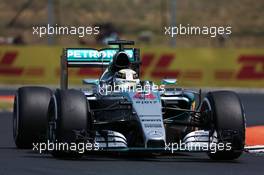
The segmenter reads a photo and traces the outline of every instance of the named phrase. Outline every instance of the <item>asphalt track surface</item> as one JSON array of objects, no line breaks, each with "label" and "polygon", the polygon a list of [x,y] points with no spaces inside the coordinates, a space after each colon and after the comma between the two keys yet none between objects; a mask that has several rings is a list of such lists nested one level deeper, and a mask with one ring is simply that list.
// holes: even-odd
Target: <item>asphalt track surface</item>
[{"label": "asphalt track surface", "polygon": [[[12,138],[12,112],[0,112],[0,175],[26,175],[47,174],[62,175],[75,174],[79,175],[86,174],[97,175],[101,174],[114,175],[155,175],[172,174],[221,175],[255,175],[253,174],[260,175],[264,174],[264,155],[260,155],[245,153],[242,157],[235,161],[225,162],[218,162],[209,160],[205,153],[183,153],[173,156],[162,156],[150,157],[138,156],[102,155],[90,155],[78,160],[61,160],[53,158],[50,154],[41,154],[34,152],[31,150],[20,150],[16,149]],[[254,94],[239,94],[244,105],[246,113],[247,122],[247,126],[264,125],[264,94]],[[5,91],[1,91],[0,95],[8,95],[13,92]]]}]

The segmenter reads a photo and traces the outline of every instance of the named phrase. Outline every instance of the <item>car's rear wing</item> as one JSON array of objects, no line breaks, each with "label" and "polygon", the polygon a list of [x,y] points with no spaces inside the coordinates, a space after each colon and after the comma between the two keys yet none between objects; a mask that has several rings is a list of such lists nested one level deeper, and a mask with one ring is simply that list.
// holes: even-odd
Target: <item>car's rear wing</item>
[{"label": "car's rear wing", "polygon": [[[67,89],[68,87],[68,68],[71,67],[89,67],[100,68],[107,67],[110,63],[114,57],[116,53],[120,52],[119,48],[105,48],[100,50],[89,48],[65,48],[61,57],[61,89]],[[127,53],[133,69],[139,74],[140,58],[140,54],[139,49],[135,48],[123,48],[122,52],[123,51]]]}]

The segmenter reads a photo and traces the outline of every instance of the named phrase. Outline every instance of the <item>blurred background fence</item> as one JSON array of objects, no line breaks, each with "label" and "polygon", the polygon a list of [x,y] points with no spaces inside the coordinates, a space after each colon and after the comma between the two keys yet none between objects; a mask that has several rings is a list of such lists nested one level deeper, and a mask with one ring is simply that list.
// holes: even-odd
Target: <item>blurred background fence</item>
[{"label": "blurred background fence", "polygon": [[[170,38],[164,35],[164,27],[173,24],[178,24],[198,26],[232,26],[232,35],[227,38],[220,36],[213,38],[206,36],[179,36],[176,38],[177,42],[177,47],[217,47],[221,46],[230,47],[264,47],[264,1],[258,0],[180,0],[83,0],[11,0],[1,0],[0,5],[0,36],[5,38],[10,37],[17,37],[17,43],[22,42],[26,44],[47,44],[47,37],[41,38],[32,35],[32,26],[46,25],[46,23],[70,26],[99,25],[101,28],[101,35],[109,35],[115,31],[121,38],[136,40],[138,44],[156,45],[169,45]],[[80,38],[76,36],[54,36],[54,44],[67,44],[72,45],[97,43],[98,38],[92,37]]]}]

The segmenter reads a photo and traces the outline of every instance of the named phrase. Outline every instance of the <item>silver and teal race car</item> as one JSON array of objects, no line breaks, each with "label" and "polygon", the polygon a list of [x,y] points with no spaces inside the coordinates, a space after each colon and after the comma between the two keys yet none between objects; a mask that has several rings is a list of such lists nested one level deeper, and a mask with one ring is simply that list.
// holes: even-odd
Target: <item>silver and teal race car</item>
[{"label": "silver and teal race car", "polygon": [[[109,42],[110,45],[117,45],[119,48],[105,48],[100,50],[84,48],[68,48],[63,50],[61,61],[61,88],[53,91],[45,87],[22,87],[18,89],[14,103],[13,128],[14,138],[17,148],[37,148],[46,144],[44,148],[50,152],[56,157],[79,157],[88,152],[126,152],[168,154],[173,154],[179,151],[206,152],[211,159],[230,160],[238,158],[244,150],[245,138],[245,116],[242,103],[236,93],[228,91],[217,91],[209,92],[204,95],[199,91],[186,90],[177,86],[175,79],[164,79],[158,84],[145,80],[140,80],[140,54],[139,49],[124,46],[134,44],[134,42],[121,40]],[[97,79],[84,79],[85,88],[79,89],[68,89],[68,69],[73,67],[91,67],[104,69],[102,75]],[[79,150],[81,144],[84,149]]]}]

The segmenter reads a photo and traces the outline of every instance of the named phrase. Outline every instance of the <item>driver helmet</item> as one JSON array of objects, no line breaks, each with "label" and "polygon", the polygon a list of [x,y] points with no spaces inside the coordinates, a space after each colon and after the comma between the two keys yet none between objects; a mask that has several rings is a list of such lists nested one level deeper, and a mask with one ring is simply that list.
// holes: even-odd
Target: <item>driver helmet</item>
[{"label": "driver helmet", "polygon": [[114,85],[118,86],[120,88],[126,89],[130,89],[136,87],[139,83],[140,81],[138,75],[134,70],[130,69],[123,69],[119,70],[119,71],[115,73],[113,81],[114,83]]}]

